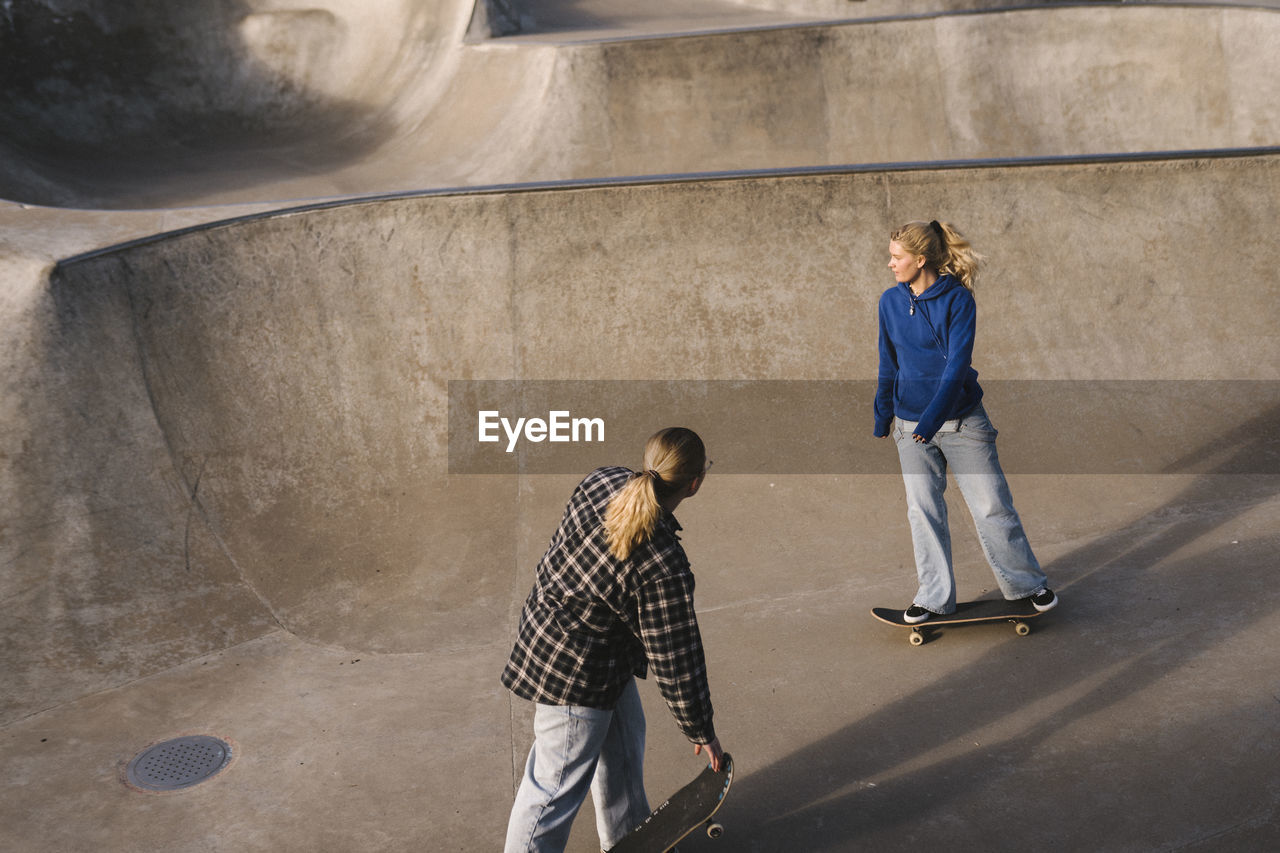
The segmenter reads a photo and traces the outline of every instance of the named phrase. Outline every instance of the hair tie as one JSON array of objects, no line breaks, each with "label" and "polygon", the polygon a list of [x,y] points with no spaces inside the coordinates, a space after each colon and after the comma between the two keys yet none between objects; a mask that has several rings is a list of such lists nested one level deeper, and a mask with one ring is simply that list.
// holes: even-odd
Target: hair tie
[{"label": "hair tie", "polygon": [[945,246],[945,233],[940,223],[936,220],[932,220],[930,223],[930,227],[936,232],[940,239],[942,239]]}]

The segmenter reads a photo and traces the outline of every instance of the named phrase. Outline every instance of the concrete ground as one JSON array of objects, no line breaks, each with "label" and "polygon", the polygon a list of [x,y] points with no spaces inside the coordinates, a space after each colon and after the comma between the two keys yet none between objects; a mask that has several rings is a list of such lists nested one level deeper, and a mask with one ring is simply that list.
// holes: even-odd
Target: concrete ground
[{"label": "concrete ground", "polygon": [[[218,115],[263,110],[284,90],[326,93],[256,140],[239,124],[223,157],[218,137],[169,148],[146,127],[109,127],[72,93],[80,78],[23,67],[51,103],[8,96],[4,115],[71,123],[61,148],[5,136],[0,235],[0,566],[0,849],[22,851],[497,850],[531,731],[531,711],[497,684],[532,569],[578,476],[599,462],[633,464],[643,435],[676,419],[702,432],[716,465],[703,493],[681,507],[722,742],[738,763],[719,842],[694,837],[681,849],[735,851],[905,850],[936,842],[961,850],[1264,850],[1280,842],[1280,593],[1268,581],[1280,539],[1280,305],[1272,224],[1280,211],[1275,13],[1260,8],[1095,6],[840,24],[827,0],[695,4],[638,22],[627,4],[557,4],[523,35],[476,42],[470,4],[400,2],[373,24],[338,0],[304,10],[281,3],[206,4],[164,33],[229,18],[291,90],[240,77],[227,57],[192,61],[230,99]],[[1017,505],[1063,604],[1020,639],[1005,624],[944,630],[920,648],[866,611],[909,601],[914,569],[893,448],[867,437],[866,389],[875,372],[875,312],[889,227],[923,215],[954,220],[988,256],[977,357]],[[481,380],[516,380],[512,405],[589,407],[611,426],[601,446],[531,447],[510,458],[465,439]],[[125,765],[146,746],[185,734],[214,734],[233,744],[233,763],[210,781],[179,793],[145,793],[124,784]],[[844,129],[850,116],[890,123],[900,114],[874,92],[926,92],[943,67],[954,91],[931,149]],[[650,684],[641,685],[650,725],[646,784],[655,803],[700,768]],[[961,595],[992,595],[993,584],[958,496],[951,497]],[[917,44],[925,27],[931,44],[965,47],[911,76],[891,46],[865,64],[868,45]],[[142,4],[107,14],[86,3],[57,19],[129,38]],[[1082,66],[1046,45],[1093,42],[1103,32],[1147,39]],[[624,175],[785,167],[816,172],[623,181]],[[297,141],[336,117],[366,134],[329,147]],[[347,90],[321,73],[336,33],[347,33]],[[1037,161],[840,168],[840,164],[1023,156]],[[731,96],[733,81],[781,56],[792,70]],[[575,825],[571,851],[597,850],[589,804]],[[136,157],[91,149],[96,132],[132,138]],[[472,191],[478,184],[573,179],[605,182]],[[44,4],[12,4],[0,21],[30,27]],[[103,85],[118,100],[146,91],[124,71]],[[188,44],[181,38],[138,56],[168,63]],[[156,102],[190,108],[187,77]],[[893,3],[865,0],[849,18],[882,16]],[[923,14],[973,5],[913,3],[900,11]],[[1186,39],[1211,30],[1216,48]]]}]

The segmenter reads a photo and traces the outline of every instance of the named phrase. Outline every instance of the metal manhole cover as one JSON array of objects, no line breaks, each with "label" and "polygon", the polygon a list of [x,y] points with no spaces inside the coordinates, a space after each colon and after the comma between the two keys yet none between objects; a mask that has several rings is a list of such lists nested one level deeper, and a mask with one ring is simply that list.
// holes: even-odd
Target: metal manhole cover
[{"label": "metal manhole cover", "polygon": [[231,762],[232,748],[227,742],[212,736],[186,736],[157,744],[141,752],[129,763],[126,774],[129,783],[143,789],[159,791],[170,791],[191,787],[207,780],[221,771]]}]

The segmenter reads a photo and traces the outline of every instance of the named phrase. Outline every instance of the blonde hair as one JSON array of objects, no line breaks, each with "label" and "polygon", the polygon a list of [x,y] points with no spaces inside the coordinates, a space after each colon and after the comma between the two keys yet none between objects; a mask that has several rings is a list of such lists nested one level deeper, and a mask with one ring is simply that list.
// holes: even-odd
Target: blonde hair
[{"label": "blonde hair", "polygon": [[973,291],[978,271],[984,257],[974,251],[969,241],[949,223],[934,221],[913,221],[891,232],[890,241],[899,243],[906,252],[925,259],[926,265],[940,275],[949,274],[955,275],[968,290]]},{"label": "blonde hair", "polygon": [[643,465],[610,501],[605,511],[604,526],[610,551],[618,560],[626,560],[635,548],[651,536],[662,511],[659,501],[684,488],[704,473],[706,460],[704,443],[694,431],[680,427],[663,429],[650,437],[645,446]]}]

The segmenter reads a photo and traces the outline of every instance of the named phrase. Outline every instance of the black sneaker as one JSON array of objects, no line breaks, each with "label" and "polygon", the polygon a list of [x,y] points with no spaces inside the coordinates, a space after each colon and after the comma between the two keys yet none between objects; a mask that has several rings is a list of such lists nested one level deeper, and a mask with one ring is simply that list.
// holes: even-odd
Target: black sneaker
[{"label": "black sneaker", "polygon": [[932,615],[931,612],[914,604],[904,612],[904,621],[908,624],[917,624],[925,621]]},{"label": "black sneaker", "polygon": [[1052,590],[1046,588],[1042,588],[1029,597],[1035,609],[1039,612],[1045,612],[1055,607],[1058,603],[1058,599]]}]

